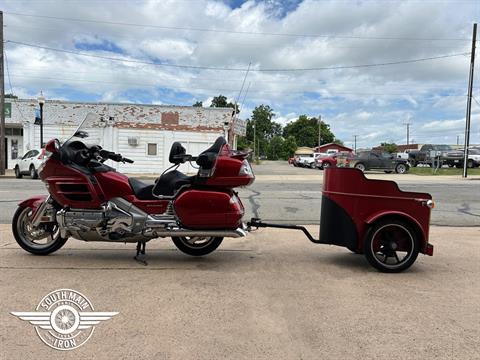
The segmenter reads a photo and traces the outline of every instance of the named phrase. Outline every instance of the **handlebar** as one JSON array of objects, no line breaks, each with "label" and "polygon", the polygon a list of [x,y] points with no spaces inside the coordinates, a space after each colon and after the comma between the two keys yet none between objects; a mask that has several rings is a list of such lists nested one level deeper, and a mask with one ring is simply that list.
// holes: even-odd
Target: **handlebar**
[{"label": "handlebar", "polygon": [[125,158],[120,154],[105,150],[102,149],[98,151],[99,156],[105,160],[110,159],[117,162],[132,163],[134,163],[134,161],[130,159],[126,158]]}]

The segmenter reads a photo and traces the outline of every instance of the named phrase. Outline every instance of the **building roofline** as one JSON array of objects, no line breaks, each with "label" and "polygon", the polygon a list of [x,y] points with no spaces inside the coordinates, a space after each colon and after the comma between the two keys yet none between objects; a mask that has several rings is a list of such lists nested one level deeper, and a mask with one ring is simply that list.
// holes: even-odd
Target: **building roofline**
[{"label": "building roofline", "polygon": [[[103,105],[107,106],[109,105],[130,106],[128,105],[135,106],[156,107],[175,108],[195,108],[194,106],[180,105],[153,104],[134,103],[110,102],[96,102],[74,101],[64,100],[46,99],[46,103],[68,104],[91,105]],[[30,99],[23,99],[5,98],[5,102],[37,102],[37,99],[32,98]],[[203,107],[201,108],[215,111],[219,111],[228,110],[233,111],[233,108],[227,107]]]}]

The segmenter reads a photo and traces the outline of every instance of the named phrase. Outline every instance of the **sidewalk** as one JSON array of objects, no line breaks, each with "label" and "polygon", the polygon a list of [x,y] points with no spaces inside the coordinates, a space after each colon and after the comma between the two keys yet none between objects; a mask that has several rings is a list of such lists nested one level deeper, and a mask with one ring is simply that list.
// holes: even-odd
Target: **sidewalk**
[{"label": "sidewalk", "polygon": [[[241,239],[226,239],[215,253],[201,258],[188,257],[175,249],[170,239],[153,240],[147,244],[148,267],[133,261],[135,244],[87,243],[70,239],[64,248],[49,256],[32,256],[23,251],[13,239],[9,225],[0,225],[0,268],[2,272],[0,313],[2,346],[0,357],[7,359],[65,359],[65,353],[52,350],[41,342],[32,326],[8,314],[12,311],[34,311],[40,299],[52,290],[66,288],[81,291],[94,305],[96,311],[119,311],[114,318],[97,326],[91,339],[83,346],[67,354],[79,359],[179,359],[216,359],[221,358],[256,359],[381,359],[388,353],[399,359],[474,359],[480,352],[480,325],[478,307],[480,300],[480,228],[431,227],[431,241],[435,247],[434,257],[421,255],[409,271],[399,274],[382,274],[370,267],[363,256],[353,254],[344,248],[311,244],[299,230],[263,229]],[[315,234],[319,227],[308,227]]]},{"label": "sidewalk", "polygon": [[5,171],[5,175],[0,175],[0,179],[5,178],[15,178],[15,174],[14,170],[10,169],[6,169]]}]

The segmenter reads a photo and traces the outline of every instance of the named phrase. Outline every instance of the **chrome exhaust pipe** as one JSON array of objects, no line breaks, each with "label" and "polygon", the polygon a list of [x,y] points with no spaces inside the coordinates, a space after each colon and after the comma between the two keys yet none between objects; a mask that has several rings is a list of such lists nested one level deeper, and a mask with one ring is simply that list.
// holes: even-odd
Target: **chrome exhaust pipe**
[{"label": "chrome exhaust pipe", "polygon": [[184,236],[193,237],[226,237],[235,238],[244,237],[247,235],[246,231],[240,228],[233,230],[196,230],[180,229],[176,229],[154,230],[153,232],[156,236],[161,237],[180,237]]}]

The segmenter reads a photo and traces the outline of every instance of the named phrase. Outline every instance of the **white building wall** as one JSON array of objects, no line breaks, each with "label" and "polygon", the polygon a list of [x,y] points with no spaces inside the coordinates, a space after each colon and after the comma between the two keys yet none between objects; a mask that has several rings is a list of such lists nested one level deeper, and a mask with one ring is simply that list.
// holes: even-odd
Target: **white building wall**
[{"label": "white building wall", "polygon": [[[84,140],[89,143],[97,143],[108,150],[121,153],[126,157],[134,160],[135,164],[119,164],[108,162],[120,171],[132,173],[159,173],[171,165],[168,160],[171,145],[176,141],[181,142],[189,154],[197,155],[211,145],[218,136],[224,135],[224,125],[231,122],[232,109],[226,108],[204,108],[185,106],[144,105],[128,104],[76,103],[57,101],[47,101],[44,107],[44,143],[53,138],[65,140],[74,132],[80,122],[89,112],[93,112],[107,120],[109,125],[104,128],[88,129],[90,137]],[[24,126],[23,138],[19,139],[19,156],[23,155],[26,151],[40,147],[40,127],[33,124],[37,104],[36,100],[28,100],[18,99],[12,105],[12,117],[5,122]],[[148,155],[148,143],[157,144],[157,155]],[[196,172],[194,168],[188,164],[184,164],[179,169],[185,172]],[[128,137],[138,138],[138,146],[133,146],[128,145]],[[9,160],[9,168],[13,168],[13,162]]]}]

